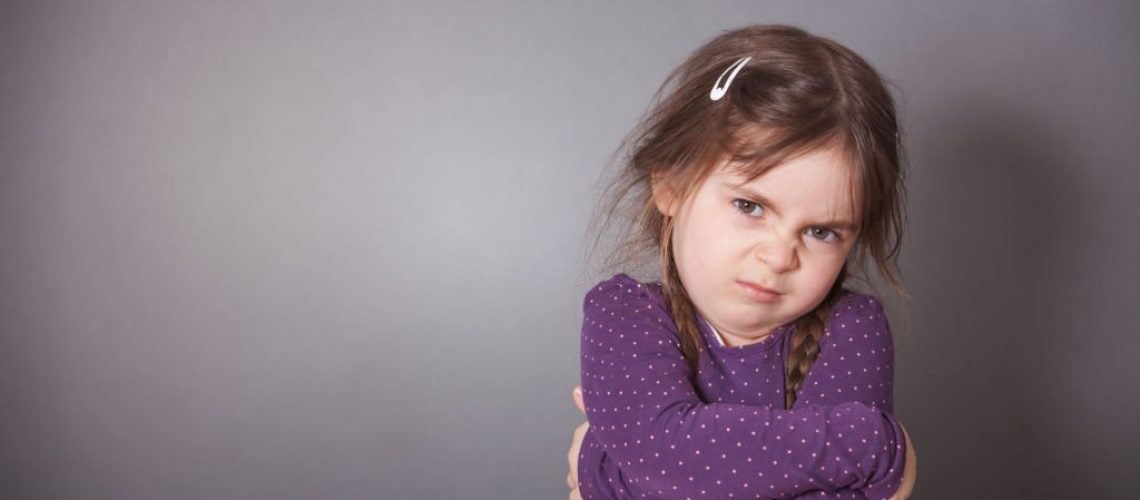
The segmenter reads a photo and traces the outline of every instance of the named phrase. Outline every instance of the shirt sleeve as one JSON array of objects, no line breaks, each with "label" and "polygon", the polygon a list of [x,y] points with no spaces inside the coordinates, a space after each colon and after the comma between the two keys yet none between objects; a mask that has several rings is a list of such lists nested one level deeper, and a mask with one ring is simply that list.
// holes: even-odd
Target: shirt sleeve
[{"label": "shirt sleeve", "polygon": [[852,402],[859,402],[881,411],[890,423],[890,430],[895,436],[895,450],[881,449],[879,455],[888,459],[887,473],[881,481],[869,486],[865,491],[840,490],[836,491],[818,490],[796,498],[888,498],[898,489],[904,473],[906,442],[901,428],[893,415],[893,389],[894,359],[893,340],[886,312],[880,302],[873,296],[855,293],[843,298],[837,303],[827,324],[820,346],[820,353],[813,364],[798,395],[795,407],[802,405],[831,405]]},{"label": "shirt sleeve", "polygon": [[580,454],[578,460],[578,468],[579,494],[584,500],[599,499],[630,499],[635,498],[626,482],[625,476],[608,455],[602,449],[595,438],[592,425],[587,430],[580,448]]},{"label": "shirt sleeve", "polygon": [[736,404],[702,402],[692,385],[690,372],[681,351],[675,326],[661,299],[631,277],[620,274],[595,286],[585,297],[581,345],[581,384],[593,447],[580,456],[579,478],[598,478],[596,470],[586,473],[580,467],[598,467],[602,458],[587,460],[587,453],[602,453],[609,466],[620,468],[624,494],[670,498],[789,497],[813,490],[875,490],[887,478],[893,458],[883,455],[882,449],[895,450],[898,441],[891,416],[858,401],[821,405],[804,402],[792,411]]}]

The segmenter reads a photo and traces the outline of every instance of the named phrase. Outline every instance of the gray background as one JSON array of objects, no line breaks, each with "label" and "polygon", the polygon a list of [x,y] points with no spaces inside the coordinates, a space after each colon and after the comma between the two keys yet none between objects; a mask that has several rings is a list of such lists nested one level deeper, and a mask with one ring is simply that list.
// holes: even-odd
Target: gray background
[{"label": "gray background", "polygon": [[911,157],[911,217],[903,264],[913,303],[904,306],[887,294],[897,343],[896,412],[914,437],[921,462],[916,498],[1125,498],[1135,495],[1140,458],[1137,284],[1137,120],[1140,116],[1140,5],[1127,1],[905,2],[565,3],[519,2],[102,2],[5,2],[0,20],[0,498],[189,498],[563,498],[569,433],[581,419],[568,395],[577,378],[582,294],[598,277],[582,267],[586,229],[605,161],[670,68],[718,31],[761,21],[796,24],[852,47],[883,72],[896,88]]}]

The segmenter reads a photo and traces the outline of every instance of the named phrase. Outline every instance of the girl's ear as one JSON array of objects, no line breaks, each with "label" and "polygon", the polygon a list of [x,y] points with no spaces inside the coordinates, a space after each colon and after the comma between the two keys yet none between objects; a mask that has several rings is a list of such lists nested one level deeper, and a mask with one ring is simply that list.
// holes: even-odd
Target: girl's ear
[{"label": "girl's ear", "polygon": [[675,216],[676,206],[676,197],[672,188],[663,180],[658,172],[652,173],[650,182],[651,186],[653,200],[659,212],[666,216],[671,217]]}]

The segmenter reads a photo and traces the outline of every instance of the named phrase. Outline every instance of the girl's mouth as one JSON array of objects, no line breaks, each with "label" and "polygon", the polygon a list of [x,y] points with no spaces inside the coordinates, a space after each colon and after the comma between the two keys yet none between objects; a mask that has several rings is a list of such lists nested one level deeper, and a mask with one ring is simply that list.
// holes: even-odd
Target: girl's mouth
[{"label": "girl's mouth", "polygon": [[758,302],[769,303],[773,302],[779,298],[782,294],[773,290],[761,286],[754,283],[743,281],[736,281],[749,297]]}]

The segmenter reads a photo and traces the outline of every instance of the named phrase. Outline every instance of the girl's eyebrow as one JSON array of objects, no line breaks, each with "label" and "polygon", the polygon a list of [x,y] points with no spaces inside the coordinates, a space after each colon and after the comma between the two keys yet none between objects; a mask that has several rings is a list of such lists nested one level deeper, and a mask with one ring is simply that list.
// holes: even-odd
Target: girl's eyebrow
[{"label": "girl's eyebrow", "polygon": [[[781,215],[779,209],[770,199],[746,186],[729,183],[728,185],[741,194],[759,203],[769,209],[777,215]],[[849,231],[854,231],[856,228],[853,222],[846,220],[826,220],[817,225]]]}]

